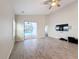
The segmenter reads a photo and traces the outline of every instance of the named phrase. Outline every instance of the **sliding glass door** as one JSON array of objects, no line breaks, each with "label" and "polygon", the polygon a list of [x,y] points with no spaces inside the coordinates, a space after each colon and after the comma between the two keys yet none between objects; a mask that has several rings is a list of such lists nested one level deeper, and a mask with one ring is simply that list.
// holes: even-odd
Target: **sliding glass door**
[{"label": "sliding glass door", "polygon": [[37,37],[37,23],[35,22],[24,22],[24,35],[25,39],[33,39]]}]

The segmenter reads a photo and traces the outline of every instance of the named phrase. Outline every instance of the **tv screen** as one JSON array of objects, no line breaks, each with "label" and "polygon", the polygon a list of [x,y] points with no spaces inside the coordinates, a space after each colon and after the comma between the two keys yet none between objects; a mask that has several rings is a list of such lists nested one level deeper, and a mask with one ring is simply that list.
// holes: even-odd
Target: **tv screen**
[{"label": "tv screen", "polygon": [[56,25],[56,31],[68,31],[69,29],[69,28],[68,24],[59,24],[61,25]]}]

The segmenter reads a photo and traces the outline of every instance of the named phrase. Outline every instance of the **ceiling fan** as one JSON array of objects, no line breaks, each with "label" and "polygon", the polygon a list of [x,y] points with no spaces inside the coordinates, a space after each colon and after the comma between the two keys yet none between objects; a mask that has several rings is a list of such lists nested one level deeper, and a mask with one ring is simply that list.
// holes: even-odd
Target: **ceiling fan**
[{"label": "ceiling fan", "polygon": [[59,5],[60,0],[48,0],[44,1],[45,6],[46,5],[49,5],[50,6],[49,9],[50,9],[55,6],[60,7],[60,3]]}]

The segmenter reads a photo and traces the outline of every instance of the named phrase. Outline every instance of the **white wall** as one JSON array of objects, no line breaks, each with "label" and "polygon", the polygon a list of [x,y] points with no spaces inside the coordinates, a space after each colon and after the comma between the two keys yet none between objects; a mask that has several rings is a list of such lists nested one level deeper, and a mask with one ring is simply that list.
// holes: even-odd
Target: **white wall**
[{"label": "white wall", "polygon": [[[77,2],[78,1],[74,2],[69,5],[68,5],[65,7],[57,11],[53,14],[53,12],[49,17],[49,21],[48,25],[49,23],[48,33],[50,37],[58,38],[62,37],[67,38],[68,36],[72,36],[73,37],[78,38],[78,34],[77,36],[78,32],[78,18],[77,20],[78,16],[77,13],[78,13],[77,9],[78,5],[77,7]],[[55,30],[55,26],[59,24],[69,24],[70,27],[71,25],[71,30],[70,28],[68,32],[58,32]]]},{"label": "white wall", "polygon": [[13,22],[12,18],[14,18],[13,12],[14,13],[12,6],[12,3],[11,2],[13,1],[9,0],[0,0],[0,59],[8,59],[9,57],[14,44],[14,41],[12,35],[13,37],[12,32],[12,20]]},{"label": "white wall", "polygon": [[23,40],[24,40],[24,21],[35,22],[37,23],[37,38],[45,37],[45,33],[44,28],[45,30],[45,24],[46,16],[28,16],[20,15],[16,15],[16,24],[17,22],[16,27],[17,25],[16,32],[16,41]]}]

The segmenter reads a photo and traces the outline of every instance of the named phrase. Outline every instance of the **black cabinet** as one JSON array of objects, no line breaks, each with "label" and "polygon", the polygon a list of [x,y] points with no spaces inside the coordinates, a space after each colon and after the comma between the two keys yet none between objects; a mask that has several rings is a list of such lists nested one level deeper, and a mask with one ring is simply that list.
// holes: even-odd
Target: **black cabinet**
[{"label": "black cabinet", "polygon": [[78,44],[78,39],[77,39],[73,37],[68,37],[68,41],[72,43]]}]

